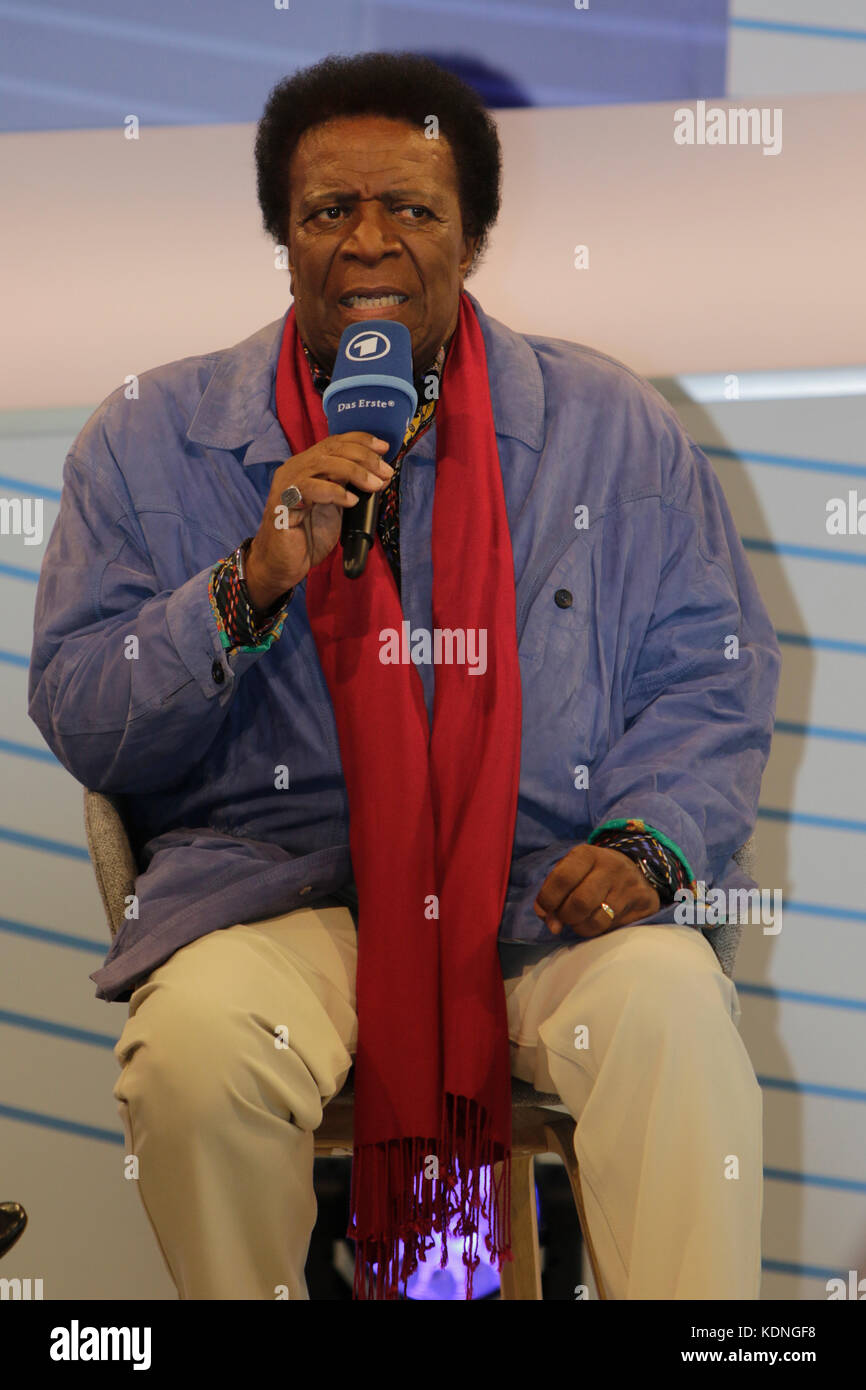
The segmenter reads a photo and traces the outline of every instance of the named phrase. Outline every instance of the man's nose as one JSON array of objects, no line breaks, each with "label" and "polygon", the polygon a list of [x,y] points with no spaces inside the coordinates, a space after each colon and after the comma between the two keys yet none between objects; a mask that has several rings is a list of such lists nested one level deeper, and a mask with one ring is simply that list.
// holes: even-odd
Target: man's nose
[{"label": "man's nose", "polygon": [[342,253],[373,261],[400,248],[400,240],[397,228],[388,212],[377,199],[359,201],[341,247]]}]

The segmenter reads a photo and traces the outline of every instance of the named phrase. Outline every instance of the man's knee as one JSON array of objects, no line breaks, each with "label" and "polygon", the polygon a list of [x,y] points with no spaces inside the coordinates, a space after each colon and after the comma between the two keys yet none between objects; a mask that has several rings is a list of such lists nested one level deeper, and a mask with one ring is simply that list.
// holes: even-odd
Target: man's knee
[{"label": "man's knee", "polygon": [[695,928],[664,925],[643,925],[622,929],[622,935],[629,934],[615,958],[620,988],[624,995],[635,995],[644,1000],[658,999],[662,1004],[679,1004],[698,1008],[722,1004],[729,1013],[732,988],[708,942]]},{"label": "man's knee", "polygon": [[309,1070],[291,1046],[291,1023],[271,1028],[261,1015],[236,1005],[218,990],[212,993],[188,980],[164,980],[154,985],[128,1021],[114,1052],[123,1070],[115,1088],[115,1096],[128,1102],[144,1100],[166,1117],[183,1117],[185,1124],[224,1120],[228,1110],[260,1106],[311,1129],[322,1122],[320,1090]]},{"label": "man's knee", "polygon": [[612,931],[592,968],[585,972],[551,1017],[539,1029],[540,1037],[555,1051],[580,1061],[580,1051],[595,1051],[596,1061],[620,1030],[641,1039],[645,1046],[681,1039],[683,1047],[700,1041],[707,1033],[707,1023],[732,1023],[737,1001],[731,981],[724,975],[709,944],[691,928],[638,926]]},{"label": "man's knee", "polygon": [[224,1081],[242,1057],[240,1016],[201,987],[195,988],[188,983],[168,980],[152,984],[125,1026],[115,1050],[119,1063],[149,1087],[156,1087],[167,1097],[174,1092],[192,1097],[207,1096],[217,1076]]}]

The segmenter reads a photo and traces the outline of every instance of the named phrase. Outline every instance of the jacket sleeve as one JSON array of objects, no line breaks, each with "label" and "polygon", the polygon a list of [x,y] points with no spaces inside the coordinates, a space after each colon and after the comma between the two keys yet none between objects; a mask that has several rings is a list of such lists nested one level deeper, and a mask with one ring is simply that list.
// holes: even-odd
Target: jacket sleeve
[{"label": "jacket sleeve", "polygon": [[652,612],[623,701],[624,731],[589,774],[592,835],[627,818],[640,819],[681,856],[691,879],[712,883],[754,829],[762,776],[769,756],[781,662],[780,648],[718,480],[707,458],[678,426],[671,426],[672,453],[656,527],[649,525],[646,542],[655,547],[657,583]]},{"label": "jacket sleeve", "polygon": [[224,651],[208,592],[211,567],[198,573],[171,592],[161,588],[122,476],[107,454],[84,463],[73,450],[66,459],[59,514],[47,546],[38,584],[28,694],[28,711],[55,755],[76,779],[89,788],[116,794],[161,791],[182,781],[216,739],[235,693],[239,676],[259,655]]}]

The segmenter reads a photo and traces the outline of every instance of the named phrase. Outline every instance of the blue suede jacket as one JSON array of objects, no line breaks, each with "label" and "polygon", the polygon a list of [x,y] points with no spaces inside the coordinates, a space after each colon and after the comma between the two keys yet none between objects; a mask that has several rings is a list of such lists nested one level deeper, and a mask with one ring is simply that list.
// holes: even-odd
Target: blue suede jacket
[{"label": "blue suede jacket", "polygon": [[[138,400],[119,387],[89,418],[67,456],[60,510],[46,552],[38,589],[29,695],[29,712],[60,761],[82,784],[117,796],[139,861],[138,916],[122,924],[103,967],[92,974],[100,999],[127,1000],[136,983],[180,947],[207,932],[319,902],[352,901],[347,802],[333,711],[306,615],[304,583],[294,593],[281,637],[266,652],[224,652],[208,598],[210,568],[258,528],[273,471],[290,453],[274,411],[274,380],[283,316],[232,348],[163,365],[140,376]],[[675,844],[694,878],[721,887],[748,883],[731,857],[753,829],[772,732],[780,663],[778,644],[714,470],[656,390],[620,363],[582,345],[517,333],[488,316],[471,295],[482,329],[513,550],[523,714],[520,786],[510,883],[499,929],[504,974],[575,937],[552,937],[531,906],[547,873],[570,848],[613,819],[639,817]],[[405,457],[400,480],[401,603],[412,628],[432,629],[430,536],[436,449],[435,424]],[[435,666],[417,665],[432,718]],[[275,786],[276,765],[289,768],[289,789]],[[646,921],[673,921],[672,907]]]}]

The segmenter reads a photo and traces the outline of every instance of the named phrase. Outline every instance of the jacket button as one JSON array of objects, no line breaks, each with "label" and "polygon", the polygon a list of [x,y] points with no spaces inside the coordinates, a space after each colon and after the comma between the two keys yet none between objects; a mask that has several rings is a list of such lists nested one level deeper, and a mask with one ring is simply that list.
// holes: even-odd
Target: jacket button
[{"label": "jacket button", "polygon": [[225,680],[225,672],[219,660],[215,659],[212,665],[212,677],[215,683],[222,684]]},{"label": "jacket button", "polygon": [[573,600],[572,593],[568,590],[563,588],[557,590],[554,596],[555,602],[560,608],[567,608],[572,606]]}]

